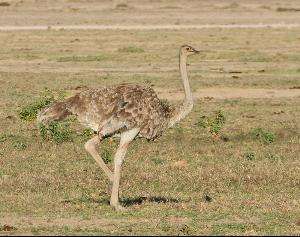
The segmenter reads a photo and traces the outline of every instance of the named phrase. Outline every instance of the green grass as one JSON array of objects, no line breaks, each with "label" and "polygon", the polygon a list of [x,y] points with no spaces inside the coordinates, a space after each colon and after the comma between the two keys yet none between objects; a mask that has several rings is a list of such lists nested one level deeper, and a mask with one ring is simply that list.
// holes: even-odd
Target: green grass
[{"label": "green grass", "polygon": [[47,125],[39,124],[39,128],[41,137],[45,140],[52,140],[57,143],[61,143],[67,141],[72,141],[72,136],[73,132],[70,128],[70,124],[67,122],[54,122],[54,121]]},{"label": "green grass", "polygon": [[[34,230],[40,233],[71,233],[80,232],[89,234],[96,233],[113,233],[110,225],[103,224],[101,229],[92,223],[103,218],[110,221],[118,220],[116,234],[141,234],[153,231],[157,234],[212,234],[271,233],[296,233],[294,223],[297,212],[295,200],[297,195],[296,182],[297,170],[293,163],[297,161],[296,151],[299,138],[293,131],[295,124],[289,113],[295,111],[294,101],[284,100],[284,105],[269,107],[271,100],[258,103],[254,100],[243,100],[234,105],[222,102],[208,102],[203,110],[202,103],[197,102],[196,107],[192,114],[178,126],[170,130],[155,143],[137,139],[130,147],[123,170],[121,189],[121,201],[128,211],[116,214],[108,205],[109,197],[106,192],[108,184],[104,175],[84,150],[83,144],[90,136],[89,132],[82,128],[77,131],[80,137],[57,145],[41,138],[33,123],[20,124],[23,131],[22,136],[27,139],[28,147],[24,150],[15,149],[12,145],[13,139],[9,139],[0,143],[4,152],[3,157],[10,157],[0,171],[5,175],[9,175],[10,179],[2,182],[1,199],[5,205],[0,205],[1,213],[15,213],[18,217],[30,212],[33,220],[46,217],[67,219],[74,218],[80,223],[82,217],[87,218],[91,224],[87,227],[78,229],[69,223],[65,223],[66,228],[57,224],[46,226],[40,225]],[[211,139],[210,131],[196,125],[199,113],[216,116],[215,109],[221,107],[226,114],[226,121],[222,128],[222,134],[228,137],[227,141]],[[260,142],[257,137],[251,135],[254,127],[258,124],[256,119],[243,119],[239,116],[244,108],[256,109],[258,117],[265,116],[264,131],[275,131],[278,136],[272,143]],[[112,141],[106,140],[101,147],[100,152],[108,164],[112,166],[111,160],[118,144],[116,139]],[[284,129],[276,123],[267,123],[274,116],[267,111],[279,108],[283,106],[288,113],[280,115],[284,121],[288,121]],[[286,218],[284,226],[275,227],[281,222],[277,218],[264,221],[269,215],[268,209],[271,204],[274,217],[279,216]],[[173,166],[178,160],[187,160],[187,166]],[[13,203],[8,203],[8,196],[18,190]],[[16,161],[23,155],[22,164]],[[73,122],[70,125],[73,130],[77,124]],[[183,219],[178,224],[175,218]],[[24,225],[21,230],[30,230]],[[284,206],[277,206],[284,201]],[[14,164],[13,171],[10,164]]]},{"label": "green grass", "polygon": [[89,55],[85,56],[67,56],[59,57],[57,60],[57,62],[97,62],[102,61],[107,59],[107,56],[103,55]]},{"label": "green grass", "polygon": [[254,137],[266,143],[270,143],[274,142],[276,137],[274,133],[267,131],[263,130],[265,129],[260,128],[256,128],[252,130],[251,133]]},{"label": "green grass", "polygon": [[204,128],[209,128],[210,133],[213,135],[217,135],[221,132],[220,131],[224,125],[226,120],[224,113],[220,110],[216,112],[214,116],[206,117],[208,116],[202,115],[197,123],[196,122],[197,126]]},{"label": "green grass", "polygon": [[19,115],[20,119],[23,120],[30,121],[36,119],[38,112],[49,105],[54,101],[54,97],[51,95],[49,96],[45,96],[40,98],[28,105],[23,106],[20,110]]},{"label": "green grass", "polygon": [[134,46],[128,46],[126,47],[125,47],[118,49],[118,52],[125,53],[143,53],[145,52],[144,49]]}]

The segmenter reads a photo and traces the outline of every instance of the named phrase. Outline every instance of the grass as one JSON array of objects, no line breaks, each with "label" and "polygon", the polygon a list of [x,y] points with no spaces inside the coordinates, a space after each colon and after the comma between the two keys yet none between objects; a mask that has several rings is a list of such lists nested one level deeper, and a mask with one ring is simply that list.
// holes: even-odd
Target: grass
[{"label": "grass", "polygon": [[45,95],[28,105],[24,106],[20,109],[19,116],[21,120],[31,121],[32,120],[36,119],[38,112],[42,109],[46,107],[51,104],[54,100],[54,99],[53,95]]},{"label": "grass", "polygon": [[[175,127],[169,130],[159,140],[151,142],[138,138],[131,144],[122,170],[121,189],[121,201],[127,210],[122,213],[116,213],[109,207],[108,182],[96,163],[85,151],[82,145],[95,134],[71,118],[63,123],[54,123],[40,130],[35,121],[37,111],[55,100],[60,100],[74,93],[75,88],[81,86],[93,87],[128,82],[145,84],[160,90],[177,91],[180,85],[177,64],[177,47],[188,39],[200,47],[215,51],[190,60],[189,72],[192,88],[228,87],[284,89],[299,85],[299,67],[295,51],[299,33],[297,29],[239,30],[219,30],[204,29],[199,31],[113,31],[85,31],[85,35],[75,31],[20,32],[16,34],[5,32],[0,33],[0,39],[10,39],[0,51],[4,55],[1,64],[5,70],[0,72],[0,188],[0,230],[10,229],[7,233],[57,234],[158,235],[286,235],[299,233],[299,172],[298,168],[299,132],[299,98],[243,99],[198,99],[191,114]],[[109,167],[113,167],[113,156],[118,145],[118,139],[107,139],[101,144],[100,153]],[[17,55],[15,48],[31,48],[38,58],[32,61]],[[110,55],[107,59],[96,58],[100,55]],[[133,49],[128,49],[128,43],[135,45]],[[177,100],[164,103],[178,104]],[[75,38],[79,39],[70,45],[70,41]],[[284,55],[273,58],[278,52]],[[43,93],[45,87],[52,91]]]},{"label": "grass", "polygon": [[[131,146],[123,171],[121,199],[128,211],[118,215],[108,206],[107,183],[103,174],[83,149],[83,143],[89,136],[55,145],[50,141],[43,141],[33,123],[29,122],[24,127],[29,127],[21,135],[31,138],[25,150],[12,149],[7,141],[1,143],[4,150],[3,158],[14,152],[9,162],[16,165],[17,173],[12,172],[9,163],[1,168],[3,175],[9,175],[10,179],[2,182],[1,198],[7,205],[0,205],[1,213],[18,213],[21,217],[30,211],[34,222],[41,218],[49,216],[57,218],[74,218],[80,222],[81,216],[90,216],[90,226],[80,231],[87,233],[113,233],[111,227],[107,225],[100,229],[93,226],[93,221],[103,218],[113,221],[121,218],[116,233],[121,234],[132,233],[141,234],[150,229],[158,234],[177,234],[181,233],[198,234],[235,234],[253,231],[257,233],[291,233],[297,215],[296,202],[296,184],[297,168],[293,165],[297,160],[296,150],[299,139],[293,131],[295,125],[286,113],[279,116],[289,124],[284,130],[284,135],[280,125],[265,122],[263,131],[275,131],[280,135],[272,143],[258,142],[255,136],[241,136],[241,134],[251,134],[257,122],[255,118],[250,120],[239,116],[243,108],[255,108],[258,116],[266,116],[270,120],[274,119],[274,115],[266,113],[272,100],[257,103],[250,100],[233,105],[222,102],[208,102],[204,110],[201,103],[197,103],[196,108],[189,118],[178,127],[170,130],[156,142],[150,143],[143,140],[137,140]],[[197,122],[200,109],[202,114],[215,115],[214,110],[221,106],[226,113],[226,120],[221,132],[228,137],[228,141],[211,139],[210,132],[198,126],[191,126]],[[111,159],[118,142],[106,140],[100,151],[108,164],[112,166]],[[61,233],[60,225],[49,226],[39,223],[41,233],[56,230]],[[288,114],[295,109],[293,101],[285,100],[284,107]],[[19,190],[13,204],[8,203],[9,193],[13,193]],[[172,166],[178,160],[187,160],[187,166]],[[285,226],[277,227],[280,221],[276,216],[286,217]],[[74,233],[78,230],[67,222],[68,229],[66,233]],[[14,160],[21,155],[25,157],[20,165]],[[184,218],[181,224],[173,223],[174,218]],[[271,212],[275,218],[264,221]],[[83,129],[78,134],[87,134]],[[28,230],[25,224],[21,229]],[[275,105],[274,110],[282,106]],[[44,171],[36,176],[40,169]],[[255,151],[254,156],[248,151]],[[249,215],[254,222],[249,222]],[[284,202],[284,206],[278,205]]]},{"label": "grass", "polygon": [[263,130],[265,129],[260,128],[256,128],[251,131],[251,132],[254,137],[266,143],[270,143],[274,142],[276,137],[274,133],[267,131]]},{"label": "grass", "polygon": [[59,57],[57,60],[57,62],[97,62],[102,61],[108,58],[104,55],[88,55],[86,56],[67,56]]},{"label": "grass", "polygon": [[8,142],[10,144],[10,148],[21,151],[21,150],[25,150],[27,147],[28,142],[25,140],[28,140],[24,137],[20,135],[10,134],[3,134],[1,135],[0,136],[0,143],[3,143]]},{"label": "grass", "polygon": [[57,143],[61,143],[65,141],[72,141],[72,130],[68,127],[71,125],[67,122],[52,122],[48,125],[46,125],[40,124],[39,127],[40,133],[42,138],[45,140],[52,140]]},{"label": "grass", "polygon": [[213,135],[219,135],[220,131],[224,125],[226,120],[224,113],[220,110],[216,112],[214,116],[209,117],[205,116],[201,116],[199,120],[196,124],[200,127],[205,128],[209,128],[210,133]]},{"label": "grass", "polygon": [[125,47],[118,49],[118,52],[125,53],[144,53],[145,51],[141,48],[133,46],[128,46],[126,47]]}]

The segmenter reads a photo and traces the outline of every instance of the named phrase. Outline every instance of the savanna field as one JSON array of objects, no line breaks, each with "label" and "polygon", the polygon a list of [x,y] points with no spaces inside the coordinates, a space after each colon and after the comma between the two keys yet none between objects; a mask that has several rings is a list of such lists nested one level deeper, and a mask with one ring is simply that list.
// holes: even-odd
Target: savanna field
[{"label": "savanna field", "polygon": [[[143,30],[46,30],[0,31],[0,234],[55,235],[285,235],[300,235],[299,177],[300,131],[300,28],[270,28],[234,28]],[[127,82],[151,86],[165,102],[179,106],[183,93],[178,66],[178,50],[182,44],[190,44],[203,52],[188,59],[189,78],[195,100],[194,110],[185,119],[158,139],[150,142],[144,139],[137,139],[130,145],[122,171],[120,200],[126,211],[116,213],[109,205],[109,185],[102,171],[84,149],[84,144],[92,135],[91,131],[83,127],[72,117],[63,122],[52,124],[48,130],[38,125],[35,119],[37,111],[53,102],[65,99],[84,89]],[[212,1],[212,5],[191,1],[192,7],[184,6],[177,1],[155,1],[142,6],[133,1],[109,12],[107,0],[103,9],[95,3],[95,13],[91,1],[86,5],[81,1],[55,1],[47,11],[45,6],[37,1],[19,2],[11,1],[9,6],[0,6],[0,13],[7,18],[0,18],[0,25],[21,25],[23,17],[25,25],[66,23],[73,17],[76,24],[118,24],[124,20],[124,24],[146,24],[148,17],[151,24],[178,24],[178,12],[185,14],[181,20],[186,24],[213,24],[214,8],[219,14],[215,21],[219,23],[257,23],[257,16],[268,16],[260,18],[265,24],[280,21],[299,23],[299,12],[288,9],[298,9],[297,1],[290,1],[284,9],[279,2],[271,0],[268,5],[244,0],[236,4],[232,1]],[[119,141],[117,137],[104,140],[99,152],[109,167],[113,169],[113,157]],[[45,15],[40,20],[34,17],[38,10]],[[197,9],[207,18],[198,20]],[[96,17],[96,10],[100,12],[101,19]],[[223,90],[231,92],[225,96]],[[194,9],[190,15],[188,9]]]}]

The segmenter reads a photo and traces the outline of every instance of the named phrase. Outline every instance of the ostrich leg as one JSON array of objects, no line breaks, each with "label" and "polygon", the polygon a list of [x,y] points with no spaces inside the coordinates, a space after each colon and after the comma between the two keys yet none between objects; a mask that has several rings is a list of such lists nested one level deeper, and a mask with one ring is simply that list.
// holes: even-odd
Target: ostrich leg
[{"label": "ostrich leg", "polygon": [[111,171],[106,165],[103,160],[98,153],[96,149],[100,142],[100,140],[98,136],[96,136],[92,138],[85,143],[85,148],[88,152],[95,160],[100,167],[105,173],[111,182],[113,181],[113,175]]},{"label": "ostrich leg", "polygon": [[109,168],[106,165],[101,157],[98,153],[96,149],[97,147],[103,139],[104,135],[108,135],[113,133],[124,126],[124,124],[119,122],[112,119],[111,119],[104,121],[99,127],[98,136],[96,136],[86,142],[85,147],[85,148],[89,153],[95,160],[100,167],[105,173],[111,182],[113,182],[113,174]]},{"label": "ostrich leg", "polygon": [[121,170],[121,167],[124,160],[127,149],[131,141],[136,137],[139,132],[139,129],[132,129],[121,134],[121,138],[120,143],[114,158],[114,167],[113,184],[111,197],[110,201],[110,205],[114,207],[117,211],[119,211],[123,209],[121,205],[119,203],[119,186]]}]

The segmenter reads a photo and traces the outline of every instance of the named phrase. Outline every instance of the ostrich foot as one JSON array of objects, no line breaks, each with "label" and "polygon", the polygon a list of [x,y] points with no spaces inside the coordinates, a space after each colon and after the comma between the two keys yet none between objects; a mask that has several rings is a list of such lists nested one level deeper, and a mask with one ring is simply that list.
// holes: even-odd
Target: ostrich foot
[{"label": "ostrich foot", "polygon": [[115,205],[111,204],[111,205],[117,212],[121,212],[126,210],[125,207],[121,206],[118,202],[118,204],[113,204]]}]

